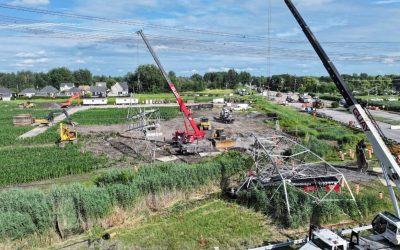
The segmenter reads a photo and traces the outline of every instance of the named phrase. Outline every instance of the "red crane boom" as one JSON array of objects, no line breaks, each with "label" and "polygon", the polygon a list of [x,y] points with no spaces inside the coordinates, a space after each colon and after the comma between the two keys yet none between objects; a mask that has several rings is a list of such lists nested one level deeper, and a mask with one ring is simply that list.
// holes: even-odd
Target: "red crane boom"
[{"label": "red crane boom", "polygon": [[[164,69],[157,56],[155,52],[141,29],[137,33],[140,35],[146,45],[163,76],[167,82],[176,99],[177,102],[185,116],[188,120],[193,130],[193,133],[189,132],[186,125],[186,120],[185,123],[185,128],[186,130],[184,135],[188,142],[193,142],[194,139],[203,139],[205,134],[204,135],[204,131],[200,130],[197,125],[195,121],[191,116],[191,112],[187,107],[177,90]],[[180,132],[178,131],[177,130],[176,134]]]}]

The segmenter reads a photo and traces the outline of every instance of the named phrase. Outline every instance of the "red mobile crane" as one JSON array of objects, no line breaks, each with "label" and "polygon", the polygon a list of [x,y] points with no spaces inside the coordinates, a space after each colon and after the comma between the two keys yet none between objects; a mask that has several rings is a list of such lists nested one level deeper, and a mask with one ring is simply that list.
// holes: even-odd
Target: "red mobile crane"
[{"label": "red mobile crane", "polygon": [[185,144],[188,143],[192,143],[199,139],[203,139],[205,135],[204,131],[200,130],[195,121],[192,117],[192,111],[188,109],[186,105],[177,90],[164,69],[157,56],[155,52],[147,39],[142,30],[136,31],[141,37],[146,45],[154,60],[168,84],[175,97],[177,102],[179,105],[181,110],[189,122],[193,130],[193,132],[189,130],[187,125],[186,120],[184,120],[185,130],[179,130],[174,133],[173,138],[176,142]]}]

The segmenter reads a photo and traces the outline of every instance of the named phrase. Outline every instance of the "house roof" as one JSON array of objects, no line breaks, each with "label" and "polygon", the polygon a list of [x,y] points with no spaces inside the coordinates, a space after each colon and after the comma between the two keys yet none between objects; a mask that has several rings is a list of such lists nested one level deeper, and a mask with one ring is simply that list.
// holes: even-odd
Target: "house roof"
[{"label": "house roof", "polygon": [[0,88],[0,94],[12,94],[13,92],[7,88],[1,87]]},{"label": "house roof", "polygon": [[80,91],[82,90],[77,87],[73,87],[69,89],[64,92],[73,93],[82,92]]},{"label": "house roof", "polygon": [[123,83],[119,83],[123,90],[124,90],[128,91],[129,89],[128,83],[126,82],[121,82]]},{"label": "house roof", "polygon": [[39,93],[58,93],[59,91],[55,88],[52,86],[49,85],[45,87],[40,90]]},{"label": "house roof", "polygon": [[106,87],[94,86],[90,86],[90,92],[94,93],[95,92],[106,92],[107,90],[107,88]]},{"label": "house roof", "polygon": [[66,86],[71,88],[74,87],[74,83],[60,83],[60,87],[63,86],[63,87]]},{"label": "house roof", "polygon": [[37,91],[33,88],[27,88],[23,90],[19,93],[21,94],[36,93]]}]

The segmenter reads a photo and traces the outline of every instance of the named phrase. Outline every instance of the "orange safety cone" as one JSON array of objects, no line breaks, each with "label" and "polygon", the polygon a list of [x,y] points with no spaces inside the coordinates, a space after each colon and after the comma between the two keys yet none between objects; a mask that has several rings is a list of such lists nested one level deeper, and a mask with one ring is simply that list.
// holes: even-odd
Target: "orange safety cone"
[{"label": "orange safety cone", "polygon": [[354,189],[354,193],[357,194],[359,194],[360,190],[360,185],[358,184],[356,184]]},{"label": "orange safety cone", "polygon": [[352,149],[349,149],[349,156],[353,161],[354,159],[354,153]]},{"label": "orange safety cone", "polygon": [[341,151],[339,151],[339,157],[341,161],[344,161],[344,153]]},{"label": "orange safety cone", "polygon": [[199,245],[202,247],[204,247],[206,244],[206,242],[204,238],[203,239],[203,235],[202,234],[199,241]]}]

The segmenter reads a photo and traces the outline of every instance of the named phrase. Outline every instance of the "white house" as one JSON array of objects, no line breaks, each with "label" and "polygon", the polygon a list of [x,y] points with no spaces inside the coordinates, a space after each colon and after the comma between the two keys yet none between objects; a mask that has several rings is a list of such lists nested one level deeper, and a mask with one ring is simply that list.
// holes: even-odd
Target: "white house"
[{"label": "white house", "polygon": [[129,96],[129,88],[127,82],[120,83],[118,82],[111,87],[111,90],[108,95],[111,96]]},{"label": "white house", "polygon": [[4,101],[11,101],[11,100],[13,93],[12,91],[6,88],[2,87],[0,87],[0,102],[1,100]]},{"label": "white house", "polygon": [[37,91],[33,88],[27,88],[23,90],[17,95],[22,96],[24,96],[30,98],[31,98],[36,95]]},{"label": "white house", "polygon": [[74,84],[72,83],[60,83],[60,92],[64,92],[74,87]]}]

